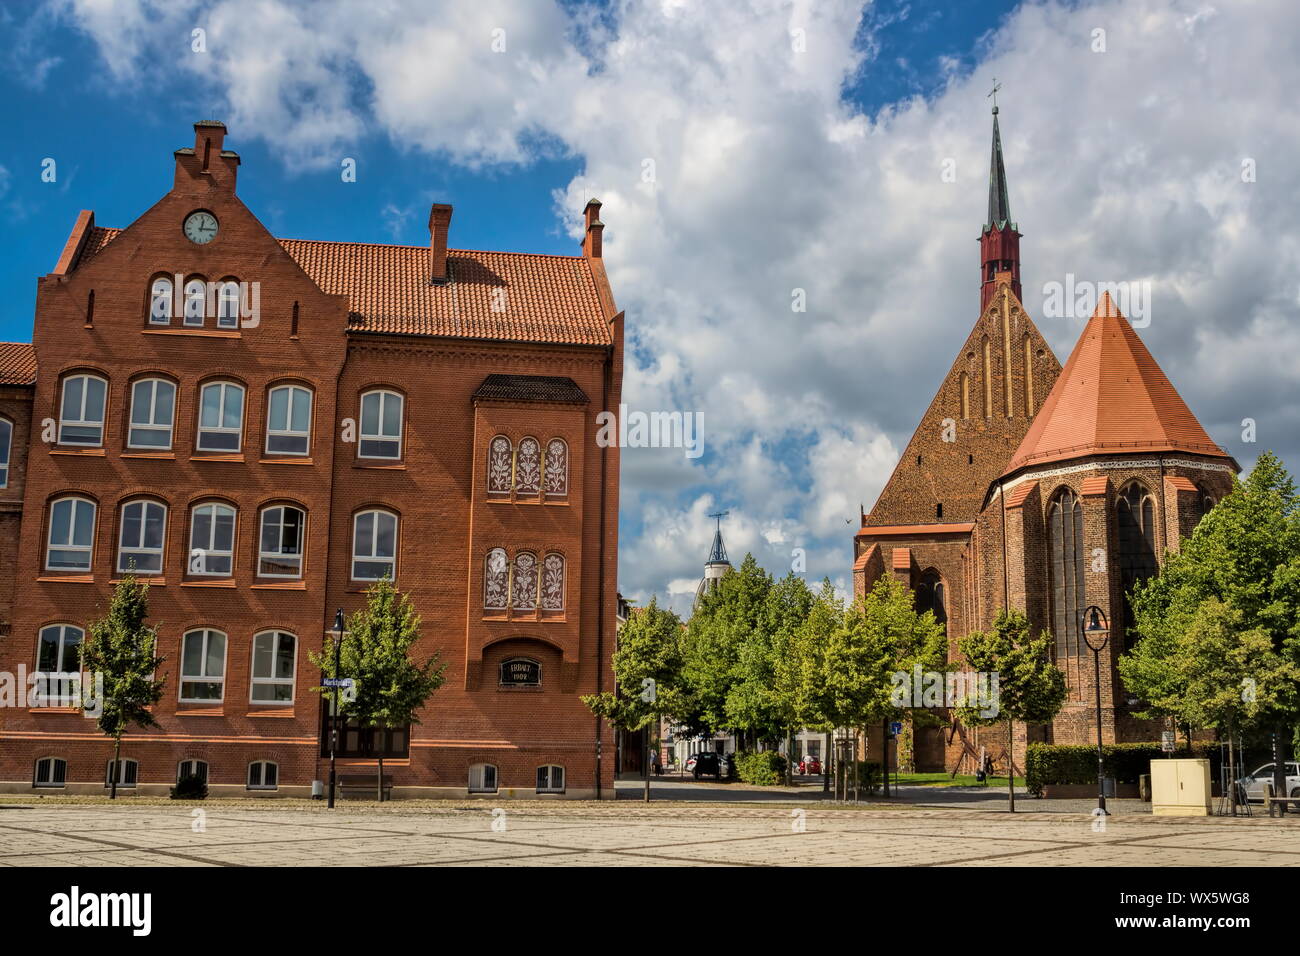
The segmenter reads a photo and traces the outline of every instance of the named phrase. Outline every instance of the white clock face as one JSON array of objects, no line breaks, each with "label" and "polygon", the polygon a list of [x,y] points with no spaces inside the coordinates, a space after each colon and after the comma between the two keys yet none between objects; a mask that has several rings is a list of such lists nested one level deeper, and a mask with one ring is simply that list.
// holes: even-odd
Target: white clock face
[{"label": "white clock face", "polygon": [[185,219],[183,229],[185,236],[196,244],[206,244],[216,237],[218,230],[218,224],[216,219],[211,213],[203,211],[197,211],[192,213]]}]

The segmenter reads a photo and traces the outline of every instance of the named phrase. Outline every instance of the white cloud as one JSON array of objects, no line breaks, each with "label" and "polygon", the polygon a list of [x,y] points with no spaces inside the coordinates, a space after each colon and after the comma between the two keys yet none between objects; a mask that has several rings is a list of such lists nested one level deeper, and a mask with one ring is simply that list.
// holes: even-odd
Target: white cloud
[{"label": "white cloud", "polygon": [[[1026,304],[1062,360],[1074,343],[1078,322],[1042,318],[1042,285],[1068,273],[1096,280],[1151,279],[1157,296],[1144,338],[1202,422],[1245,463],[1236,422],[1254,416],[1262,445],[1299,453],[1296,354],[1300,124],[1300,12],[1286,0],[1218,8],[1197,0],[1115,0],[1024,5],[981,41],[975,74],[964,76],[950,51],[936,51],[939,91],[865,116],[841,96],[850,80],[867,87],[897,56],[860,25],[861,5],[853,2],[617,3],[609,16],[540,3],[390,1],[382,4],[225,0],[165,5],[144,0],[70,0],[64,8],[96,39],[115,79],[132,83],[167,64],[208,73],[227,102],[233,138],[263,136],[295,162],[325,162],[363,130],[467,164],[524,162],[551,150],[581,157],[584,171],[555,200],[571,232],[587,196],[604,199],[606,262],[632,337],[625,392],[632,408],[703,411],[708,455],[695,464],[674,453],[628,452],[624,457],[622,589],[634,597],[692,592],[713,531],[708,512],[729,506],[726,530],[733,559],[752,549],[780,575],[794,546],[808,548],[810,578],[828,574],[844,588],[856,508],[871,502],[977,315],[977,236],[986,197],[989,77],[998,76],[1013,211],[1022,229]],[[192,23],[207,26],[210,52],[199,62],[183,42]],[[791,312],[793,289],[805,290],[808,312]],[[1096,27],[1107,30],[1107,53],[1091,51]],[[955,160],[957,182],[941,182],[941,165]],[[1241,181],[1244,160],[1254,160],[1257,182]],[[805,31],[807,53],[796,52],[791,31]],[[491,50],[497,28],[505,30],[506,52]]]}]

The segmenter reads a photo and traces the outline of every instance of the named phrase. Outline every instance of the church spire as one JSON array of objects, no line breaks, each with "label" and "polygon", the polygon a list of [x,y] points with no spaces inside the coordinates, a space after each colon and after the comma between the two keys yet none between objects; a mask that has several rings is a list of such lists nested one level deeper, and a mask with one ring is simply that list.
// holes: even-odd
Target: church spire
[{"label": "church spire", "polygon": [[989,181],[988,214],[981,233],[981,310],[986,309],[995,292],[998,274],[1009,273],[1013,295],[1021,300],[1020,268],[1018,240],[1020,236],[1016,223],[1011,220],[1008,188],[1000,132],[996,94],[1000,87],[996,82],[989,95],[994,97],[992,142]]},{"label": "church spire", "polygon": [[729,561],[721,533],[721,518],[728,515],[730,511],[722,511],[708,516],[717,521],[714,538],[705,566],[704,575],[697,589],[697,600],[707,591],[715,587],[721,579],[732,567]]}]

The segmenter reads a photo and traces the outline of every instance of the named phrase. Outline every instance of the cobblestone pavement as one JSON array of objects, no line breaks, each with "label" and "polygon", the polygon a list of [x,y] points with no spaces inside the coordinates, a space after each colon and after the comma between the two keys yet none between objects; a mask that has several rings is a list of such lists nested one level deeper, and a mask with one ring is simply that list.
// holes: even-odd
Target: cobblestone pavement
[{"label": "cobblestone pavement", "polygon": [[620,801],[602,804],[554,802],[528,806],[494,804],[346,806],[330,812],[318,804],[270,807],[209,802],[200,808],[193,805],[34,805],[0,808],[0,866],[131,866],[348,865],[379,866],[501,865],[592,866],[696,865],[1181,866],[1300,866],[1300,820],[1115,816],[1100,833],[1086,814],[1041,813],[995,814],[985,810],[922,808],[801,808],[691,803],[648,805]]}]

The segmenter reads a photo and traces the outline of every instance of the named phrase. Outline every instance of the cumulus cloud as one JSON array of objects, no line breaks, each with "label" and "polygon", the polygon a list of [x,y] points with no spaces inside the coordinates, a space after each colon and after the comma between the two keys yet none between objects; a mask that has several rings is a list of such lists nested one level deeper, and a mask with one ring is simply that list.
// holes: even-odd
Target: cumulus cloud
[{"label": "cumulus cloud", "polygon": [[[604,200],[606,262],[631,335],[625,398],[633,408],[703,412],[707,454],[695,462],[670,449],[625,454],[621,588],[636,598],[658,592],[686,608],[713,532],[708,512],[731,508],[725,531],[734,558],[751,549],[777,574],[787,571],[793,547],[807,549],[809,575],[846,582],[858,504],[870,505],[977,315],[977,235],[986,199],[989,77],[1003,81],[1001,115],[1014,215],[1021,227],[1026,304],[1062,360],[1074,343],[1080,321],[1042,317],[1044,283],[1077,278],[1152,282],[1152,324],[1140,333],[1212,435],[1248,466],[1257,447],[1240,443],[1240,420],[1256,418],[1260,443],[1300,463],[1296,377],[1300,244],[1296,224],[1300,144],[1300,14],[1288,0],[1216,7],[1200,0],[1114,0],[1028,3],[979,41],[971,73],[949,55],[935,61],[933,93],[866,112],[844,91],[870,87],[875,71],[926,69],[913,58],[901,68],[853,1],[619,2],[609,9],[483,0],[472,4],[393,0],[380,4],[283,0],[63,0],[56,9],[94,38],[115,80],[131,83],[176,63],[215,87],[238,137],[265,136],[292,162],[321,162],[363,132],[464,164],[522,164],[552,152],[580,158],[583,171],[555,196],[557,218],[577,235],[577,212],[591,194]],[[208,30],[206,61],[188,49],[192,25]],[[957,181],[940,178],[950,159]]]}]

